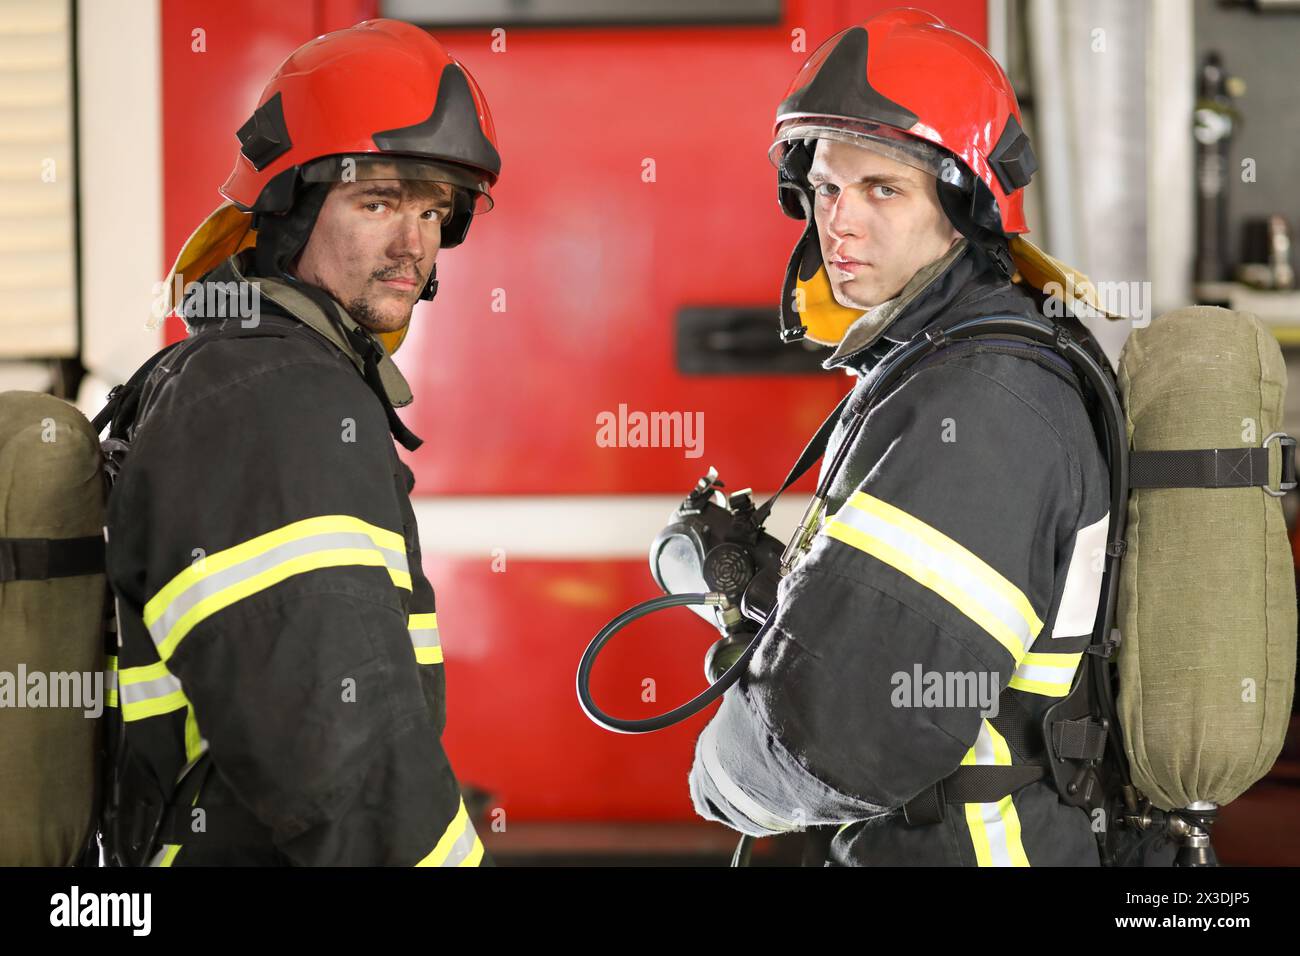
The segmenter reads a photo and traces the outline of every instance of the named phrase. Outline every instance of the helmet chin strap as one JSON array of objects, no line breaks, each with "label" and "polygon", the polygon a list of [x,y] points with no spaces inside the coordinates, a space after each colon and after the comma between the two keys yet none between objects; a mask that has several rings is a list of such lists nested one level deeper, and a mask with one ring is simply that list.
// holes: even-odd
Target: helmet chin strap
[{"label": "helmet chin strap", "polygon": [[430,272],[429,278],[419,298],[423,301],[430,301],[435,298],[438,289],[437,266],[435,261]]},{"label": "helmet chin strap", "polygon": [[942,210],[958,232],[1005,278],[1009,278],[1017,271],[1008,248],[1008,237],[1002,233],[996,214],[997,207],[992,195],[980,179],[972,177],[974,189],[964,189],[941,178],[937,183],[938,196]]},{"label": "helmet chin strap", "polygon": [[257,242],[254,248],[254,260],[257,274],[269,277],[294,279],[290,273],[290,266],[306,246],[327,196],[329,184],[307,184],[298,192],[291,207],[285,212],[254,211],[253,228],[257,230]]},{"label": "helmet chin strap", "polygon": [[786,344],[804,339],[808,330],[803,321],[797,294],[800,268],[804,255],[804,247],[808,240],[812,225],[811,220],[793,250],[784,278],[779,312],[780,334],[781,341]]},{"label": "helmet chin strap", "polygon": [[[403,342],[410,328],[410,320],[407,324],[396,330],[387,332],[375,332],[375,336],[390,355],[395,353]],[[419,298],[422,301],[432,301],[436,295],[438,286],[436,262],[432,269],[428,280]]]}]

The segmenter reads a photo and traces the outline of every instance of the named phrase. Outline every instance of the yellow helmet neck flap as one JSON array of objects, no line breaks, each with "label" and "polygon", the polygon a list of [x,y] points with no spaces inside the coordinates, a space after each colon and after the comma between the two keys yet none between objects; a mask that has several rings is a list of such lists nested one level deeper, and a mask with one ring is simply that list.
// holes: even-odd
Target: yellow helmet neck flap
[{"label": "yellow helmet neck flap", "polygon": [[844,307],[835,299],[827,271],[822,258],[815,220],[809,215],[805,229],[793,252],[786,272],[780,309],[781,337],[785,343],[805,337],[821,345],[834,346],[840,342],[851,325],[865,313],[861,310]]},{"label": "yellow helmet neck flap", "polygon": [[385,349],[390,355],[395,353],[404,340],[410,327],[410,322],[400,329],[392,332],[386,332],[374,333]]}]

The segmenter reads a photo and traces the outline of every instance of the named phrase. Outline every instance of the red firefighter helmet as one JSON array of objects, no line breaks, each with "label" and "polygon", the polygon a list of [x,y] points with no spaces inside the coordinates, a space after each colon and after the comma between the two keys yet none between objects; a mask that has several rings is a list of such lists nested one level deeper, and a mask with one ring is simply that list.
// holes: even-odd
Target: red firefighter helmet
[{"label": "red firefighter helmet", "polygon": [[[1012,86],[1000,66],[982,46],[921,9],[901,8],[885,11],[828,39],[809,57],[795,77],[777,111],[771,159],[779,166],[793,143],[824,137],[850,139],[937,174],[942,181],[983,192],[973,183],[961,183],[972,172],[997,208],[976,209],[976,217],[1005,236],[1028,231],[1023,214],[1023,191],[1037,167]],[[797,218],[805,218],[802,203],[782,190],[782,207]]]},{"label": "red firefighter helmet", "polygon": [[461,241],[472,214],[492,208],[491,190],[501,170],[495,130],[485,98],[469,72],[427,31],[401,20],[375,19],[312,39],[286,58],[269,80],[250,119],[237,131],[241,147],[233,170],[220,192],[245,212],[284,212],[291,205],[297,179],[327,181],[345,173],[357,178],[392,178],[393,161],[398,161],[399,178],[432,179],[463,188],[467,199],[444,231],[444,247]]},{"label": "red firefighter helmet", "polygon": [[920,9],[900,8],[883,12],[828,39],[805,61],[778,107],[769,158],[778,169],[778,199],[787,216],[808,221],[788,266],[782,294],[781,337],[785,342],[806,338],[827,345],[837,344],[862,312],[836,302],[822,260],[812,211],[814,198],[807,179],[816,139],[842,140],[934,174],[940,203],[954,227],[1010,277],[1028,244],[1016,235],[1027,231],[1023,211],[1023,191],[1038,165],[1022,125],[1017,100],[1005,73],[983,47]]}]

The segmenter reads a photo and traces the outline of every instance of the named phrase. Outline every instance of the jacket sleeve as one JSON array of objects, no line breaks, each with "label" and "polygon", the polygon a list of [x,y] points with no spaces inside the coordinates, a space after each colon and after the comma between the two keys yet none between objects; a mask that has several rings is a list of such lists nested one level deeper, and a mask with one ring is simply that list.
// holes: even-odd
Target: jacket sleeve
[{"label": "jacket sleeve", "polygon": [[845,472],[867,477],[831,496],[846,501],[823,525],[804,561],[780,584],[778,606],[747,671],[700,736],[689,782],[697,813],[753,835],[868,819],[897,808],[965,762],[974,762],[974,749],[1006,686],[1042,627],[1053,602],[1058,554],[1072,540],[1079,509],[1079,474],[1050,419],[968,359],[955,359],[920,370],[872,411]]},{"label": "jacket sleeve", "polygon": [[[136,599],[162,665],[180,682],[216,771],[244,806],[269,829],[275,846],[295,864],[404,865],[474,864],[483,856],[421,685],[410,607],[412,583],[407,552],[419,553],[414,527],[404,527],[395,472],[399,467],[381,406],[349,368],[338,364],[303,359],[205,379],[202,368],[185,370],[186,389],[164,389],[139,434],[112,503],[111,525],[120,530],[109,551],[141,552],[136,581],[114,582]],[[252,344],[237,342],[208,344],[195,363],[230,368]]]}]

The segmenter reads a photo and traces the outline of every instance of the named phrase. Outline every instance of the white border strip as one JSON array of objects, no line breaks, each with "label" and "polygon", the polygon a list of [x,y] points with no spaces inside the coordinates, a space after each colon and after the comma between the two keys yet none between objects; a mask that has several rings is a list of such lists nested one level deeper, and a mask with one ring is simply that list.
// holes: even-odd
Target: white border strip
[{"label": "white border strip", "polygon": [[160,9],[156,0],[77,0],[80,187],[82,354],[92,380],[83,391],[88,405],[97,406],[101,384],[122,381],[162,345],[162,324],[149,330],[154,284],[163,278],[163,166],[161,132],[161,68]]},{"label": "white border strip", "polygon": [[1152,284],[1152,316],[1194,301],[1192,283],[1195,254],[1195,189],[1195,148],[1191,131],[1195,100],[1196,66],[1193,5],[1179,0],[1154,0],[1148,9],[1146,77],[1147,157],[1147,234],[1149,273]]},{"label": "white border strip", "polygon": [[[480,496],[414,497],[412,501],[419,527],[423,555],[429,557],[480,558],[489,561],[500,548],[508,558],[567,560],[604,558],[648,560],[649,546],[686,494],[680,496],[662,495],[575,496]],[[790,538],[808,502],[808,494],[786,492],[779,501],[767,526],[767,531],[784,541]],[[754,496],[757,504],[767,500],[769,493]]]}]

